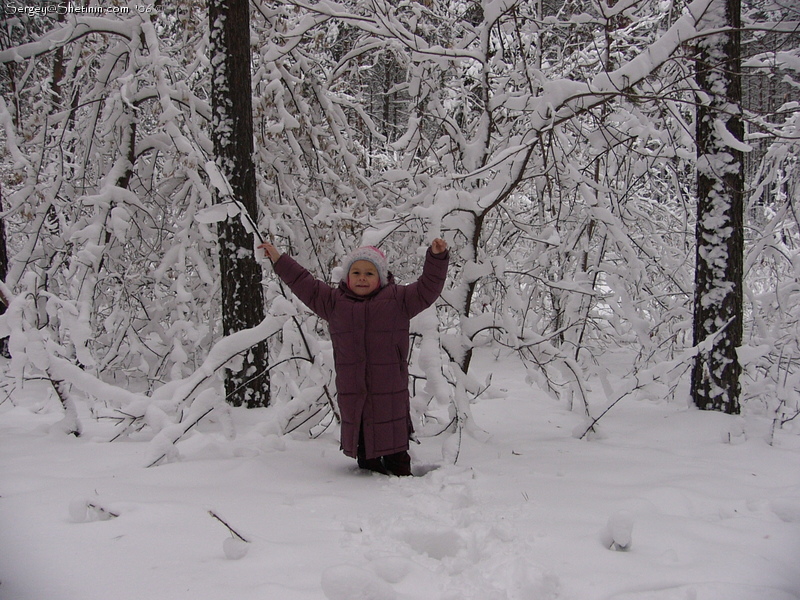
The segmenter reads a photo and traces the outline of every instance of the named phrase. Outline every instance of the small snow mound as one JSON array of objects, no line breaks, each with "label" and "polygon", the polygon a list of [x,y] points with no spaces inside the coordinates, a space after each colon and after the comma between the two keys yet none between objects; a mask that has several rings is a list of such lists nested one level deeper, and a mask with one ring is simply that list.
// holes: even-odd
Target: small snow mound
[{"label": "small snow mound", "polygon": [[69,513],[71,521],[77,523],[82,523],[88,521],[88,504],[85,498],[79,498],[71,501],[69,505]]},{"label": "small snow mound", "polygon": [[228,537],[223,541],[223,551],[227,559],[232,560],[238,560],[244,557],[249,550],[248,543],[238,538]]},{"label": "small snow mound", "polygon": [[321,575],[321,586],[327,600],[395,600],[397,596],[393,588],[385,581],[376,575],[365,570],[351,565],[341,565],[326,569]]},{"label": "small snow mound", "polygon": [[398,583],[407,577],[411,571],[412,567],[412,563],[406,558],[397,556],[386,556],[374,560],[372,564],[374,570],[379,577],[390,583]]},{"label": "small snow mound", "polygon": [[621,510],[610,517],[605,528],[601,534],[601,540],[604,546],[610,549],[618,551],[626,551],[630,549],[632,542],[633,516],[627,511]]}]

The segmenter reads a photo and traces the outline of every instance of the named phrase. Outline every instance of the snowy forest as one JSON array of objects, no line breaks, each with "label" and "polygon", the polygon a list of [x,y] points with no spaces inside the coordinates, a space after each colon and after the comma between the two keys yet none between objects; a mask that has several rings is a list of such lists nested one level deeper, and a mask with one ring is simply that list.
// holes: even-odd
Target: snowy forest
[{"label": "snowy forest", "polygon": [[[383,248],[398,279],[412,280],[427,242],[442,235],[453,249],[450,283],[437,308],[416,320],[411,365],[414,416],[424,431],[475,432],[469,406],[493,384],[474,378],[470,366],[476,348],[511,349],[526,365],[529,383],[586,415],[589,435],[597,418],[586,405],[587,388],[601,384],[608,400],[671,395],[689,376],[696,405],[735,414],[747,403],[782,427],[800,412],[800,271],[798,201],[800,14],[792,2],[621,0],[617,3],[493,1],[325,2],[234,0],[164,4],[6,4],[0,33],[2,254],[0,264],[6,395],[29,380],[47,380],[65,409],[64,431],[81,434],[75,401],[89,402],[93,418],[118,422],[120,436],[159,436],[163,452],[200,418],[225,421],[228,406],[283,406],[281,429],[323,429],[337,418],[331,358],[324,327],[291,297],[253,249],[267,238],[326,280],[335,280],[335,267],[346,252],[364,243]],[[622,386],[609,383],[601,356],[620,347],[631,352]]]}]

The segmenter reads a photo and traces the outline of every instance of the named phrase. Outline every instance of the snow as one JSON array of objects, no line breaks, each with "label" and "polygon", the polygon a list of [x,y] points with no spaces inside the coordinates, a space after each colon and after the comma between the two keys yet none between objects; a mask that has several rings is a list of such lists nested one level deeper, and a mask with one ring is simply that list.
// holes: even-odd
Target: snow
[{"label": "snow", "polygon": [[[109,443],[114,426],[93,420],[80,404],[84,435],[75,439],[50,428],[64,415],[44,383],[28,382],[0,404],[0,593],[2,600],[208,599],[355,600],[556,600],[787,600],[800,598],[800,440],[796,426],[777,431],[771,446],[765,441],[771,422],[762,415],[733,416],[689,409],[684,401],[623,401],[599,421],[601,435],[585,442],[570,435],[584,417],[525,384],[525,368],[510,357],[479,353],[474,360],[478,380],[492,372],[506,393],[471,406],[475,421],[492,436],[487,440],[462,437],[458,464],[442,464],[442,449],[455,438],[429,437],[412,448],[417,478],[393,478],[361,472],[340,451],[333,427],[315,439],[276,435],[273,409],[231,409],[236,437],[202,422],[178,443],[179,460],[145,469],[153,445],[130,441]],[[596,414],[607,400],[596,392],[591,405]]]}]

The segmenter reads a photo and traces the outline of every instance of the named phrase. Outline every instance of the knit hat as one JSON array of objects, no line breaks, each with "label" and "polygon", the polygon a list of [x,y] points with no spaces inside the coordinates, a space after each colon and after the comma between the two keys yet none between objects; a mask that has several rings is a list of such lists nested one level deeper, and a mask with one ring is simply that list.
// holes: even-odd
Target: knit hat
[{"label": "knit hat", "polygon": [[364,246],[351,251],[345,258],[342,264],[344,270],[343,279],[347,279],[350,269],[354,263],[360,260],[365,260],[371,262],[377,269],[380,280],[381,287],[387,285],[388,281],[388,263],[385,255],[379,248],[372,246]]}]

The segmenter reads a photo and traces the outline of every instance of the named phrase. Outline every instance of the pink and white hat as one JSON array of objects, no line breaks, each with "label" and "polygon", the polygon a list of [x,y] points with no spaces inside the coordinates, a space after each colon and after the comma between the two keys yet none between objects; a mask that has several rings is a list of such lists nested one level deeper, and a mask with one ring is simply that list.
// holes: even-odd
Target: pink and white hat
[{"label": "pink and white hat", "polygon": [[350,269],[354,263],[360,260],[365,260],[370,262],[376,267],[380,279],[381,287],[387,285],[388,281],[388,262],[384,253],[376,247],[372,246],[364,246],[351,251],[345,258],[342,264],[344,271],[344,279],[348,276]]}]

